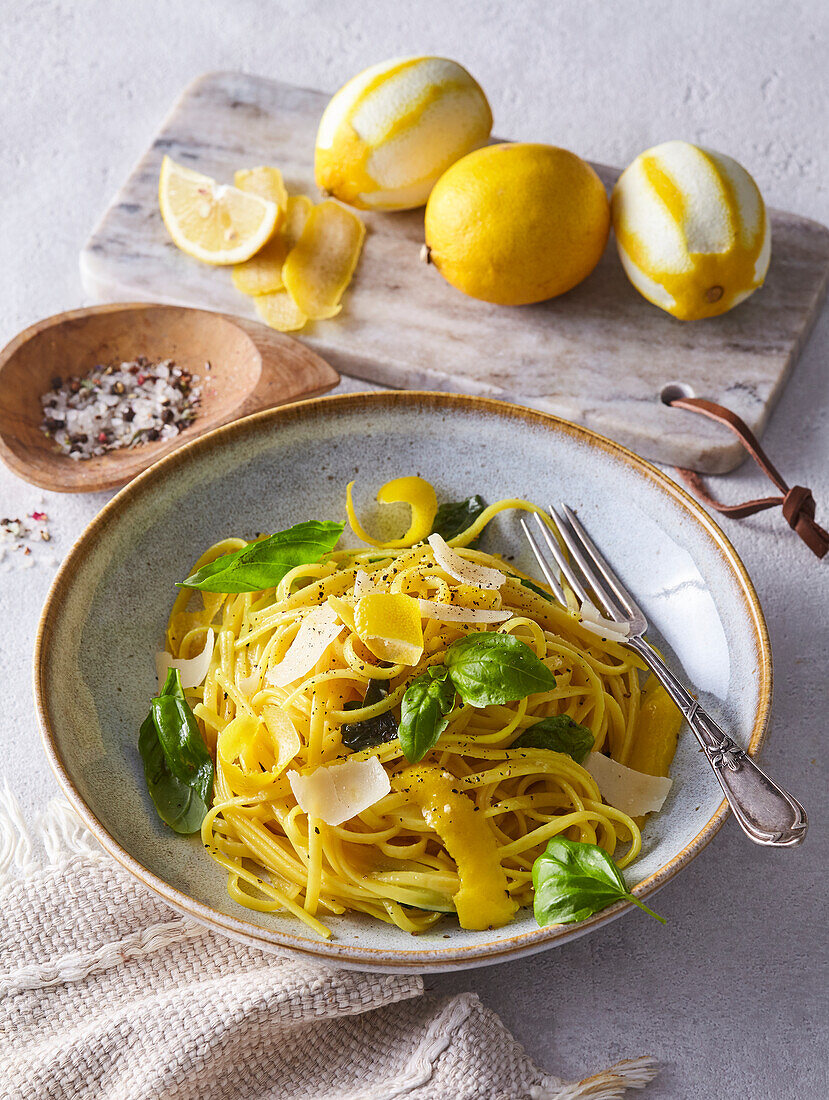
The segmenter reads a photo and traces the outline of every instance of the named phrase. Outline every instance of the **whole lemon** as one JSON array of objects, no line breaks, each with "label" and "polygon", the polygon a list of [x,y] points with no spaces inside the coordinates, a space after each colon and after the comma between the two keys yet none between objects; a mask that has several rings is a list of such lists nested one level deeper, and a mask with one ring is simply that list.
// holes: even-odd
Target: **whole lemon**
[{"label": "whole lemon", "polygon": [[489,139],[493,116],[483,91],[470,74],[455,61],[430,56],[391,60],[375,65],[351,79],[331,99],[321,119],[315,146],[315,176],[318,186],[340,200],[362,209],[400,210],[423,206],[436,180],[451,164]]},{"label": "whole lemon", "polygon": [[761,194],[750,174],[733,158],[681,141],[669,141],[642,152],[619,177],[612,194],[612,216],[619,255],[629,279],[645,298],[680,320],[694,320],[723,314],[748,297],[763,281],[769,265],[771,244],[770,225]]},{"label": "whole lemon", "polygon": [[428,198],[425,215],[425,234],[428,257],[450,284],[472,297],[503,305],[519,305],[539,302],[564,293],[586,278],[598,263],[608,238],[610,219],[609,204],[603,184],[592,167],[570,151],[544,144],[507,143],[488,146],[466,155],[443,174]]}]

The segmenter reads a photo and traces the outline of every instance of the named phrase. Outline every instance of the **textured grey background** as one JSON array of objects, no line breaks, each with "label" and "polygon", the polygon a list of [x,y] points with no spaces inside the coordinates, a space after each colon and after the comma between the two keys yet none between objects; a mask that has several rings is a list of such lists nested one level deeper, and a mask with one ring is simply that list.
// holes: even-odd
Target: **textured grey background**
[{"label": "textured grey background", "polygon": [[[81,0],[67,4],[0,0],[0,192],[3,202],[0,277],[0,342],[46,314],[81,304],[76,255],[90,229],[184,83],[207,69],[238,68],[331,91],[360,68],[388,56],[438,52],[463,61],[487,89],[498,133],[561,144],[605,163],[625,164],[647,145],[676,136],[702,142],[735,156],[753,172],[769,203],[829,223],[829,68],[829,11],[824,0],[797,3],[688,0],[535,2],[293,3],[250,0]],[[664,929],[634,915],[544,957],[428,981],[437,990],[477,990],[541,1064],[566,1076],[579,1076],[616,1058],[650,1052],[662,1062],[660,1077],[645,1095],[655,1098],[808,1100],[827,1096],[826,767],[821,755],[829,711],[826,570],[771,512],[746,522],[724,522],[756,584],[770,626],[776,671],[774,729],[764,760],[804,801],[813,821],[807,845],[793,852],[763,852],[747,844],[731,821],[698,860],[657,898],[668,924]],[[18,515],[45,506],[56,536],[31,570],[0,573],[2,722],[0,768],[31,813],[56,790],[41,753],[32,706],[29,664],[35,625],[55,564],[107,498],[44,495],[0,469],[0,515]],[[765,435],[768,448],[789,481],[812,486],[824,524],[829,518],[829,314],[825,311]],[[729,501],[767,494],[767,484],[749,465],[715,486]]]}]

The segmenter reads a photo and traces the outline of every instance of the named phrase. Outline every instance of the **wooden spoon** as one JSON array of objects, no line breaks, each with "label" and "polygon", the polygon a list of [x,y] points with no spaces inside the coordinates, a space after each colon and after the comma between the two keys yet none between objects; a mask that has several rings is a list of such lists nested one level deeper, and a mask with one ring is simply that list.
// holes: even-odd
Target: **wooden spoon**
[{"label": "wooden spoon", "polygon": [[[219,313],[174,306],[133,303],[104,305],[62,313],[45,319],[23,331],[0,352],[0,457],[14,473],[39,487],[60,492],[88,492],[117,488],[181,445],[231,420],[290,401],[323,393],[338,383],[340,375],[318,355],[294,339],[257,323]],[[40,396],[50,390],[53,377],[84,376],[93,366],[133,360],[143,355],[151,362],[169,359],[200,377],[201,400],[196,419],[173,439],[146,443],[78,461],[65,456],[40,428],[43,416]]]}]

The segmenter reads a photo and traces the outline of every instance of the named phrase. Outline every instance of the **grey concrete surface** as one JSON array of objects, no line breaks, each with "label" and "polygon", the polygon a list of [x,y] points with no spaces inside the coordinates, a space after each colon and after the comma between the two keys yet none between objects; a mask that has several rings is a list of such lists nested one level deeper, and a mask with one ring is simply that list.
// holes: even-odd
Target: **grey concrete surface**
[{"label": "grey concrete surface", "polygon": [[[823,0],[798,3],[654,0],[536,2],[296,3],[255,0],[78,0],[64,3],[0,0],[0,342],[43,315],[81,304],[76,256],[90,228],[184,83],[209,68],[236,68],[332,90],[353,73],[384,57],[425,52],[456,56],[479,78],[492,100],[497,133],[558,143],[606,163],[623,164],[648,145],[676,136],[699,141],[737,157],[754,173],[769,203],[829,223],[829,10]],[[427,981],[438,991],[476,990],[540,1063],[563,1076],[580,1076],[617,1058],[652,1052],[663,1066],[648,1098],[814,1100],[829,1095],[827,1072],[826,763],[822,754],[829,711],[827,572],[774,513],[724,525],[752,575],[768,619],[775,660],[774,723],[764,760],[802,798],[812,818],[810,838],[799,851],[765,852],[750,846],[731,821],[690,868],[661,892],[657,907],[669,920],[664,929],[635,914],[559,950],[521,962]],[[56,791],[39,744],[30,688],[30,656],[38,613],[58,560],[107,498],[45,495],[0,468],[0,515],[19,515],[39,506],[49,512],[55,537],[30,570],[0,572],[1,680],[0,768],[30,814]],[[789,481],[812,486],[824,525],[829,517],[829,312],[825,311],[766,433],[768,448]],[[766,482],[747,464],[715,487],[729,501],[767,494]]]}]

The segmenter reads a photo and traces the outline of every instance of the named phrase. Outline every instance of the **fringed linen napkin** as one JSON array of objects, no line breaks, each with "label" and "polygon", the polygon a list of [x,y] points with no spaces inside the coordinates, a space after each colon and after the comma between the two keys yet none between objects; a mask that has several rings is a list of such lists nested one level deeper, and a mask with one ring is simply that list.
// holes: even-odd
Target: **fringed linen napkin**
[{"label": "fringed linen napkin", "polygon": [[212,932],[169,908],[107,857],[64,801],[54,801],[30,830],[9,791],[0,810],[0,1096],[23,1100],[159,1100],[489,1100],[613,1100],[651,1080],[655,1072],[650,1058],[625,1061],[580,1083],[565,1083],[537,1068],[492,1012],[472,994],[445,998],[424,995],[422,978],[336,970],[250,948]]}]

